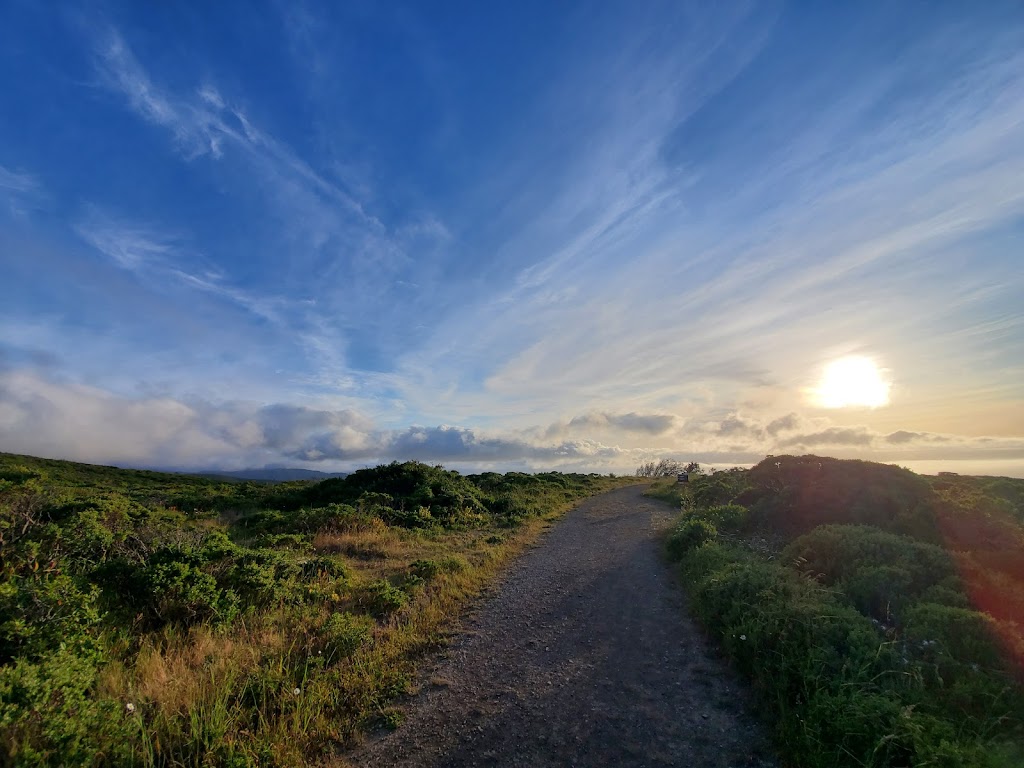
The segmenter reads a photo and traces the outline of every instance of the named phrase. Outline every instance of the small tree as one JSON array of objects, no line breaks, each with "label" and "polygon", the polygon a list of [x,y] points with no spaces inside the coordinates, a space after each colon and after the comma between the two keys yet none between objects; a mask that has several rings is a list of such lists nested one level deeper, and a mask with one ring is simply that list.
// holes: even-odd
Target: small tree
[{"label": "small tree", "polygon": [[638,467],[635,474],[639,477],[658,478],[671,476],[679,473],[685,471],[681,462],[673,459],[662,459],[657,462],[646,462]]}]

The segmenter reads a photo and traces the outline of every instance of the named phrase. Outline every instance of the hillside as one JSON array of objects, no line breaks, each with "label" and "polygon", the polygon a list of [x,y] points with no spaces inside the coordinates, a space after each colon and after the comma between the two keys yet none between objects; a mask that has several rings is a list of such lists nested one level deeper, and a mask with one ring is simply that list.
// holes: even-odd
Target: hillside
[{"label": "hillside", "polygon": [[329,479],[343,478],[350,474],[344,472],[330,473],[300,468],[273,467],[236,470],[213,470],[202,472],[200,475],[214,479],[221,477],[244,481],[246,480],[268,482],[319,481]]},{"label": "hillside", "polygon": [[408,685],[416,658],[439,644],[459,610],[554,516],[586,496],[629,482],[593,475],[485,475],[470,478],[414,462],[390,465],[319,483],[221,482],[211,478],[118,469],[0,453],[0,764],[305,765],[350,743],[368,724],[393,722],[392,699]]},{"label": "hillside", "polygon": [[1024,480],[951,475],[924,477],[894,466],[810,456],[769,457],[751,469],[696,475],[688,485],[660,485],[652,493],[681,505],[682,514],[667,544],[692,593],[693,608],[738,666],[755,684],[777,727],[777,744],[793,763],[803,766],[1018,766],[1024,759]]}]

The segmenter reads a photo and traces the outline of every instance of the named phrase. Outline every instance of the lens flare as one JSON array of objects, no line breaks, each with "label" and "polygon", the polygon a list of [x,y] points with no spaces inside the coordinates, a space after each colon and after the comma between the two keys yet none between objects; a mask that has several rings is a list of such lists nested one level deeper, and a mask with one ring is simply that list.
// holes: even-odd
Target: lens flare
[{"label": "lens flare", "polygon": [[835,360],[826,366],[817,387],[812,390],[812,401],[820,407],[829,408],[862,407],[877,408],[888,404],[891,384],[887,381],[874,361],[866,357],[852,356]]}]

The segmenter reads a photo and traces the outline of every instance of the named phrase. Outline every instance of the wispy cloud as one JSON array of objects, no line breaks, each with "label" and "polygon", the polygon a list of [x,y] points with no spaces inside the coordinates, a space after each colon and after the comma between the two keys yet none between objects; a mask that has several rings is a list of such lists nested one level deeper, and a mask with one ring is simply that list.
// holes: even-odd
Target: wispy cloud
[{"label": "wispy cloud", "polygon": [[40,188],[39,182],[31,175],[27,173],[18,173],[10,170],[0,165],[0,188],[10,193],[36,193]]},{"label": "wispy cloud", "polygon": [[[644,175],[664,197],[650,207],[637,206],[623,190],[571,247],[526,270],[507,302],[484,311],[478,307],[442,327],[438,344],[423,355],[436,367],[437,353],[456,370],[463,356],[492,359],[484,393],[458,388],[445,405],[472,412],[503,398],[562,406],[571,398],[595,405],[629,398],[638,408],[661,404],[676,391],[672,407],[710,381],[721,403],[774,383],[785,383],[793,393],[836,346],[891,350],[898,376],[910,374],[911,348],[955,343],[934,326],[936,296],[954,297],[965,283],[996,280],[1024,286],[1005,261],[987,262],[988,275],[956,269],[955,250],[977,234],[1010,224],[1024,212],[1024,192],[1014,180],[1024,174],[1024,89],[1020,57],[1005,39],[989,54],[984,36],[956,43],[973,64],[949,79],[931,82],[915,101],[889,107],[890,123],[877,125],[871,121],[891,97],[892,79],[908,79],[919,62],[910,56],[891,77],[866,83],[856,99],[826,98],[800,112],[803,131],[750,169],[729,169],[730,177],[715,176],[719,154],[693,159],[692,169],[707,166],[693,185],[681,184],[653,161]],[[667,120],[628,140],[633,149],[659,145],[678,123]],[[589,174],[576,177],[565,191],[585,199],[595,185]],[[988,337],[1015,320],[1005,316],[977,332]],[[790,110],[783,93],[755,109]],[[743,114],[734,114],[737,135],[752,129]],[[960,361],[980,354],[980,345],[957,350]],[[615,178],[614,164],[597,171],[597,178]],[[735,194],[719,192],[723,179],[736,185]],[[703,194],[716,201],[712,210],[702,203]],[[951,255],[938,262],[933,255],[940,250]]]},{"label": "wispy cloud", "polygon": [[[415,298],[427,294],[432,268],[413,259],[408,250],[411,246],[422,250],[451,237],[443,222],[430,212],[416,210],[390,230],[338,181],[318,171],[285,143],[263,130],[208,79],[191,92],[176,93],[155,83],[117,30],[107,27],[96,46],[97,70],[101,85],[125,97],[128,106],[145,121],[167,129],[184,158],[191,161],[204,157],[237,170],[241,187],[264,194],[274,226],[274,243],[258,243],[250,258],[264,262],[266,271],[279,272],[288,289],[305,293],[307,322],[301,336],[313,355],[310,361],[323,367],[321,380],[341,379],[347,334],[360,325],[364,335],[374,333],[370,322],[379,317],[381,326],[375,335],[377,345],[402,345],[404,334],[390,334],[390,325],[407,325],[426,302]],[[255,305],[242,294],[191,274],[192,284]],[[418,288],[402,301],[393,301],[392,286],[404,278]]]},{"label": "wispy cloud", "polygon": [[232,303],[262,318],[280,324],[285,323],[282,311],[288,303],[279,298],[269,298],[253,295],[226,282],[223,275],[179,236],[156,227],[115,219],[92,207],[75,225],[75,230],[83,240],[105,256],[114,264],[156,287],[166,285],[167,279]]},{"label": "wispy cloud", "polygon": [[118,266],[130,271],[139,273],[173,268],[178,259],[176,255],[182,248],[175,238],[150,228],[116,222],[92,212],[88,219],[78,224],[75,229],[84,240],[110,259]]},{"label": "wispy cloud", "polygon": [[192,159],[208,154],[215,158],[222,158],[226,144],[244,151],[255,168],[280,184],[322,197],[317,208],[327,202],[355,216],[368,227],[380,229],[381,223],[365,212],[360,203],[316,171],[289,148],[256,126],[241,109],[230,104],[212,83],[203,83],[193,93],[175,94],[154,84],[117,29],[107,28],[100,36],[96,46],[97,68],[101,84],[125,97],[129,107],[145,120],[169,130],[187,158]]},{"label": "wispy cloud", "polygon": [[39,199],[42,194],[43,189],[42,185],[36,177],[28,173],[13,171],[0,165],[0,201],[6,202],[9,213],[15,216],[22,216],[26,214],[31,203]]}]

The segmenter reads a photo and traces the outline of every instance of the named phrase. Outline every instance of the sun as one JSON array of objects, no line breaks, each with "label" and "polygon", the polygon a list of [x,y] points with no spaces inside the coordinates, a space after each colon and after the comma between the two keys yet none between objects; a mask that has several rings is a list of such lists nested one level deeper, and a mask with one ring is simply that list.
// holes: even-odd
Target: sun
[{"label": "sun", "polygon": [[888,404],[891,384],[884,378],[882,372],[873,360],[867,357],[851,356],[838,359],[826,365],[817,387],[812,390],[812,398],[816,405],[825,408],[863,407],[877,408]]}]

